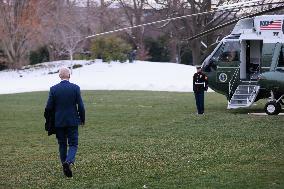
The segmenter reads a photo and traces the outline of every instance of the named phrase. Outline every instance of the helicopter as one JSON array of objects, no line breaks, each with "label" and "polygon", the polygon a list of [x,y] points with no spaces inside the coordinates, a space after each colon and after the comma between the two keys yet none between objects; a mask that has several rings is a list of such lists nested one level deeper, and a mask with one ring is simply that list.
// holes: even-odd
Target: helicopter
[{"label": "helicopter", "polygon": [[284,15],[263,15],[251,18],[247,18],[239,20],[230,34],[222,39],[212,52],[202,63],[202,70],[207,75],[209,82],[209,87],[215,91],[226,96],[228,101],[228,109],[246,108],[250,107],[257,101],[261,99],[268,99],[264,109],[268,115],[277,115],[281,112],[281,108],[284,104],[282,100],[284,97]]},{"label": "helicopter", "polygon": [[[208,14],[214,12],[225,11],[231,9],[243,7],[250,7],[276,4],[277,6],[262,10],[230,21],[200,33],[185,40],[190,41],[206,35],[221,28],[237,23],[231,33],[227,36],[223,38],[209,56],[202,62],[202,70],[207,75],[209,82],[209,87],[215,91],[226,96],[228,101],[228,109],[246,108],[250,107],[256,102],[261,99],[269,99],[264,108],[267,115],[277,115],[282,111],[281,107],[284,103],[281,101],[284,97],[284,19],[284,15],[263,15],[263,14],[284,9],[284,4],[275,3],[264,3],[253,5],[242,4],[238,5],[232,4],[230,8],[223,9],[223,8],[206,12],[175,17],[143,24],[126,27],[96,34],[85,37],[86,39],[140,27],[144,27],[157,24],[195,16]],[[255,1],[249,1],[244,3],[250,3]]]}]

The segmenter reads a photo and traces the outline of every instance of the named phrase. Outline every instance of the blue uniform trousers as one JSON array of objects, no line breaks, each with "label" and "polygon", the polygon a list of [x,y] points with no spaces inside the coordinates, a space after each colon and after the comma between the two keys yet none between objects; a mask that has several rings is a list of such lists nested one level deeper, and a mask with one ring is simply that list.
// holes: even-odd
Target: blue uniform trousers
[{"label": "blue uniform trousers", "polygon": [[198,114],[203,114],[204,112],[204,91],[200,91],[202,92],[197,92],[193,93],[195,94],[196,105],[198,112]]},{"label": "blue uniform trousers", "polygon": [[[70,163],[74,163],[76,154],[78,147],[78,126],[74,126],[70,127],[57,127],[56,130],[56,137],[58,141],[59,147],[59,149],[60,159],[62,163],[66,162],[70,164]],[[68,153],[67,152],[67,141],[69,146]]]}]

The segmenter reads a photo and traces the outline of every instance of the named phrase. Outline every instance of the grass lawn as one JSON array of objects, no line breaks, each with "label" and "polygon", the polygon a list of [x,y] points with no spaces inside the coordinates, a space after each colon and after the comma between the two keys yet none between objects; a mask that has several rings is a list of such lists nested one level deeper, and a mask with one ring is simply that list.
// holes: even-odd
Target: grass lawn
[{"label": "grass lawn", "polygon": [[73,168],[74,178],[68,180],[63,176],[58,156],[57,143],[54,136],[48,137],[44,130],[43,112],[47,98],[49,92],[41,92],[6,95],[0,95],[0,188],[66,188],[70,189],[87,188],[171,188],[265,188],[284,188],[284,116],[253,116],[246,113],[262,111],[265,102],[261,102],[250,110],[226,110],[226,101],[224,97],[215,93],[206,93],[206,115],[200,116],[196,115],[193,93],[110,91],[82,91],[87,113],[85,128],[80,128],[79,147],[76,164]]}]

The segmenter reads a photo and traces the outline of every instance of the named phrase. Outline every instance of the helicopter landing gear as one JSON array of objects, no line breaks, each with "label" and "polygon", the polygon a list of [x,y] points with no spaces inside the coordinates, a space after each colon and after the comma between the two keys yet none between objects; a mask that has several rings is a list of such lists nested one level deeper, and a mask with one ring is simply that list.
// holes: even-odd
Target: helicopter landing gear
[{"label": "helicopter landing gear", "polygon": [[268,102],[265,106],[265,110],[266,114],[271,115],[277,115],[279,114],[281,110],[281,106],[279,102],[278,104],[276,101],[272,101]]},{"label": "helicopter landing gear", "polygon": [[266,114],[271,115],[278,115],[281,111],[281,103],[283,106],[283,103],[281,99],[284,97],[284,95],[282,95],[279,99],[275,99],[274,96],[273,92],[271,92],[271,98],[272,100],[267,103],[266,102],[265,109]]}]

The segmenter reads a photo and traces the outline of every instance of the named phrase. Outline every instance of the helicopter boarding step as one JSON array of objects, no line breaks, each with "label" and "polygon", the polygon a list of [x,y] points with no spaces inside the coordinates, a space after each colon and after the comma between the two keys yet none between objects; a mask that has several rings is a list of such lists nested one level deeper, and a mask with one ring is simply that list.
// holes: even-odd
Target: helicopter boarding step
[{"label": "helicopter boarding step", "polygon": [[249,107],[253,104],[256,98],[260,88],[260,86],[256,85],[239,85],[235,91],[231,99],[228,103],[228,109],[232,109]]}]

